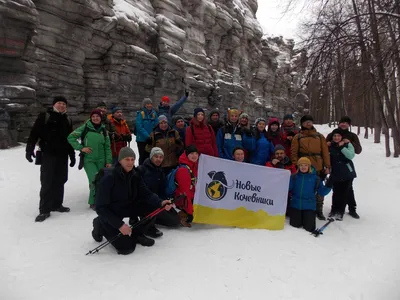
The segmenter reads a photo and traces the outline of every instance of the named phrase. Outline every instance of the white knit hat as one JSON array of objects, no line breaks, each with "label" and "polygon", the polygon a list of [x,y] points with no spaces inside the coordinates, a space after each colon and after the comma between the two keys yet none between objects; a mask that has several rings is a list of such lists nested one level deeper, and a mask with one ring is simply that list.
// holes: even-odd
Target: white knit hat
[{"label": "white knit hat", "polygon": [[149,158],[152,159],[153,156],[156,155],[160,155],[164,156],[164,153],[162,149],[158,147],[153,147],[151,150]]}]

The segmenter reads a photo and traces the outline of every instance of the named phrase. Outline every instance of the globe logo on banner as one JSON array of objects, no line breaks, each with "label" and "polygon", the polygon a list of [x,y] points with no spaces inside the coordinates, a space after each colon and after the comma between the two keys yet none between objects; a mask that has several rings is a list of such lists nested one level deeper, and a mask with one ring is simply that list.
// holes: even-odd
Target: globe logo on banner
[{"label": "globe logo on banner", "polygon": [[205,190],[206,190],[206,194],[209,199],[213,201],[219,201],[223,199],[226,195],[228,189],[231,189],[234,185],[234,183],[230,186],[227,185],[227,180],[223,171],[212,171],[207,174],[211,178],[211,182],[207,184]]}]

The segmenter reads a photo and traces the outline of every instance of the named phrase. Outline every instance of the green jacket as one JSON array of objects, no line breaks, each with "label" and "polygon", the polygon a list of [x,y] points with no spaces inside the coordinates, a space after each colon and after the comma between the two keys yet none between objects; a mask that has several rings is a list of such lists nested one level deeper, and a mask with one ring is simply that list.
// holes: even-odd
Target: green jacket
[{"label": "green jacket", "polygon": [[[110,143],[110,139],[107,133],[103,124],[96,130],[90,120],[76,129],[67,137],[68,141],[75,150],[81,151],[85,147],[90,147],[93,151],[89,154],[85,154],[85,161],[105,161],[106,164],[112,164],[112,156]],[[87,126],[89,130],[85,136],[83,145],[78,142],[86,126]],[[102,134],[106,131],[106,135]]]}]

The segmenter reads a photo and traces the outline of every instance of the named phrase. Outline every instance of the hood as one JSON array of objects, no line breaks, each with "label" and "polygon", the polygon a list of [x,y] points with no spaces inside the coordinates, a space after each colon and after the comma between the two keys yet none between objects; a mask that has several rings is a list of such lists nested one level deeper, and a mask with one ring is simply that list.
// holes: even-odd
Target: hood
[{"label": "hood", "polygon": [[88,128],[94,131],[99,131],[103,129],[104,127],[105,129],[105,126],[102,122],[99,127],[99,128],[96,129],[90,119],[88,120],[87,120],[85,124],[86,124]]},{"label": "hood", "polygon": [[277,118],[270,118],[268,124],[268,130],[272,124],[277,124],[278,126],[278,130],[280,126],[279,119]]},{"label": "hood", "polygon": [[197,167],[198,163],[198,161],[195,163],[189,160],[186,154],[186,152],[183,152],[179,158],[179,163],[182,164],[188,165],[191,169],[195,169]]},{"label": "hood", "polygon": [[217,113],[220,118],[221,116],[220,111],[218,109],[214,109],[212,110],[211,110],[209,114],[208,119],[209,120],[211,121],[211,116],[215,113]]}]

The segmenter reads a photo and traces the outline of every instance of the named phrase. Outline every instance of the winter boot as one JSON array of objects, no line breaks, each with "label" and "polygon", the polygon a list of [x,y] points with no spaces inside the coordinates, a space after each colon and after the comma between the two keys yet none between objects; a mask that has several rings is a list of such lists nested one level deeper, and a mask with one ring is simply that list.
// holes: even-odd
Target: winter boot
[{"label": "winter boot", "polygon": [[191,223],[188,222],[188,215],[185,211],[181,210],[178,214],[180,218],[182,226],[190,228],[192,227]]},{"label": "winter boot", "polygon": [[50,217],[50,213],[41,213],[35,218],[35,222],[42,222],[49,217]]},{"label": "winter boot", "polygon": [[153,238],[158,238],[164,235],[163,234],[160,230],[159,230],[153,225],[149,227],[145,233],[146,236]]},{"label": "winter boot", "polygon": [[341,213],[336,213],[334,218],[335,218],[336,221],[342,221],[343,219],[343,214]]},{"label": "winter boot", "polygon": [[326,220],[326,217],[324,216],[323,211],[324,197],[317,195],[316,198],[316,202],[317,206],[316,215],[319,220]]},{"label": "winter boot", "polygon": [[98,217],[97,216],[94,220],[93,218],[93,226],[92,235],[93,239],[97,242],[101,242],[103,240],[103,236],[101,230],[101,225],[100,221]]},{"label": "winter boot", "polygon": [[355,211],[351,210],[353,211],[349,211],[349,215],[355,219],[360,219],[360,217],[356,211],[354,210]]},{"label": "winter boot", "polygon": [[65,207],[62,205],[59,207],[51,210],[54,211],[63,213],[66,212],[70,212],[70,208],[66,207]]},{"label": "winter boot", "polygon": [[143,234],[139,234],[137,237],[137,243],[143,246],[150,247],[154,245],[155,243],[156,242],[152,239],[147,237]]}]

